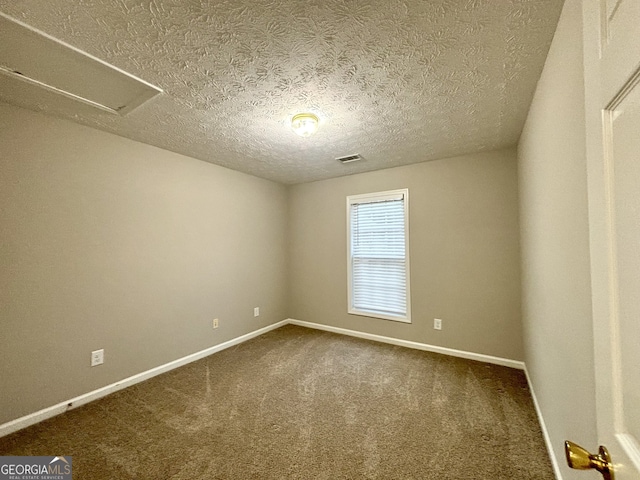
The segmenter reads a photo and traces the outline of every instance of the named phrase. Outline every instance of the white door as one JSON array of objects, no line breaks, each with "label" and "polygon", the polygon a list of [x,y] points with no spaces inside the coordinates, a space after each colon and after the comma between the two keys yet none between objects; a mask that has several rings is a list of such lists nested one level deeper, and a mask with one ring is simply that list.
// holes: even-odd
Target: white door
[{"label": "white door", "polygon": [[588,186],[595,349],[598,441],[610,451],[616,480],[640,480],[640,0],[584,0],[585,80],[586,97]]}]

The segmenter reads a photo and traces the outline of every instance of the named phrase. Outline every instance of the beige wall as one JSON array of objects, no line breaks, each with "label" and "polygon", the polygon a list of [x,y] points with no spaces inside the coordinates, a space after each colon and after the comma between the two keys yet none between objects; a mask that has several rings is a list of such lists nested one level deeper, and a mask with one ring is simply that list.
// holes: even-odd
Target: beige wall
[{"label": "beige wall", "polygon": [[[286,281],[287,189],[283,186],[69,122],[4,105],[0,109],[0,424],[286,318]],[[91,350],[105,348],[105,365],[89,368]],[[220,317],[220,329],[212,330],[212,318]],[[261,317],[253,319],[253,306],[261,307]]]},{"label": "beige wall", "polygon": [[[516,158],[514,149],[465,156],[293,186],[290,192],[290,315],[296,319],[440,346],[519,360],[523,358],[521,337],[519,256]],[[411,287],[413,323],[408,324],[347,314],[346,196],[409,187]],[[443,318],[443,331],[433,330],[433,318]]]},{"label": "beige wall", "polygon": [[593,348],[588,230],[587,189],[585,149],[585,129],[581,5],[580,0],[567,0],[528,117],[518,148],[523,295],[523,320],[526,363],[564,479],[583,479],[585,474],[570,470],[564,461],[563,440],[569,439],[593,448],[597,445],[595,418],[595,394],[593,372]]}]

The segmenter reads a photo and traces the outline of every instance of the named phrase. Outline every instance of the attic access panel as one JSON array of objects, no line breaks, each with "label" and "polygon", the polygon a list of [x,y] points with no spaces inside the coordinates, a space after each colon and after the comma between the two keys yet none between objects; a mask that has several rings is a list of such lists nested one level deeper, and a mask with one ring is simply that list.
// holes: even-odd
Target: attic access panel
[{"label": "attic access panel", "polygon": [[[0,12],[0,73],[10,78],[12,82],[26,82],[32,86],[44,89],[84,103],[108,112],[124,115],[163,91],[162,90],[74,47],[54,38]],[[35,95],[32,87],[25,91]],[[24,88],[14,90],[24,92]]]}]

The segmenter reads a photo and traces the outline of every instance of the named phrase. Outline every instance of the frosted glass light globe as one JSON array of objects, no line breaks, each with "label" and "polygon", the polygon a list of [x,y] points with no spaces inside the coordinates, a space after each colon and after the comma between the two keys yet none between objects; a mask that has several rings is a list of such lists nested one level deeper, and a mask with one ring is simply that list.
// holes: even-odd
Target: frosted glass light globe
[{"label": "frosted glass light globe", "polygon": [[293,116],[291,123],[292,128],[295,133],[303,137],[307,137],[315,133],[318,128],[319,120],[317,116],[311,113],[301,113]]}]

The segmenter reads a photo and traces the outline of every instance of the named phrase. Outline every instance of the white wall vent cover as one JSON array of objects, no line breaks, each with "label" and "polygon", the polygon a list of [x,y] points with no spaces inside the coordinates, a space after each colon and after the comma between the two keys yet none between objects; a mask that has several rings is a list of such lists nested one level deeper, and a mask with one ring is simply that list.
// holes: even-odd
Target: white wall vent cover
[{"label": "white wall vent cover", "polygon": [[362,160],[362,158],[360,154],[352,154],[354,155],[349,155],[337,158],[335,159],[338,161],[344,164],[355,162]]},{"label": "white wall vent cover", "polygon": [[0,12],[0,73],[15,80],[27,83],[84,103],[108,112],[124,115],[163,91],[162,90],[74,47],[54,38]]}]

